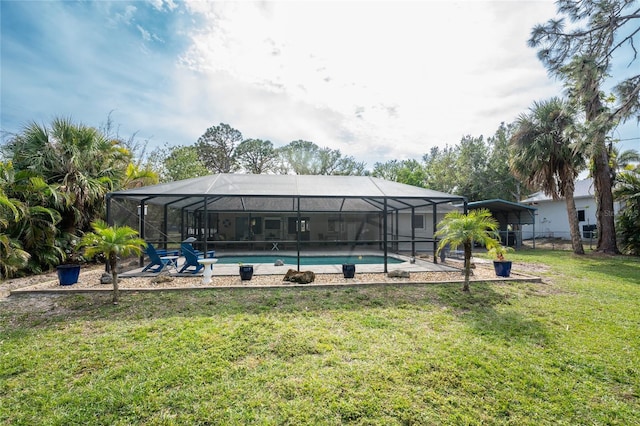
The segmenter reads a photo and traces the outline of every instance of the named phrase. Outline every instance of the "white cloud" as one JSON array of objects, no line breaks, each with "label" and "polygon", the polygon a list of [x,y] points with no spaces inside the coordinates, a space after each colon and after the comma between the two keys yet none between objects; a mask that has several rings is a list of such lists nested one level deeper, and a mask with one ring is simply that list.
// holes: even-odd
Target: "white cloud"
[{"label": "white cloud", "polygon": [[[244,96],[226,98],[229,109],[239,109],[236,115],[240,123],[248,112],[258,110],[263,100],[277,98],[279,110],[292,115],[268,113],[271,128],[300,127],[306,136],[299,136],[358,157],[365,156],[371,163],[377,154],[388,157],[419,157],[433,145],[458,142],[463,134],[491,136],[501,121],[510,121],[534,100],[556,94],[559,86],[549,83],[544,69],[526,43],[531,27],[553,15],[554,7],[552,2],[323,2],[210,3],[196,1],[188,3],[188,10],[206,19],[207,25],[191,32],[192,44],[181,60],[186,67],[201,74],[199,85],[218,87],[217,76],[224,75],[237,87],[245,87]],[[244,131],[240,124],[230,123]]]}]

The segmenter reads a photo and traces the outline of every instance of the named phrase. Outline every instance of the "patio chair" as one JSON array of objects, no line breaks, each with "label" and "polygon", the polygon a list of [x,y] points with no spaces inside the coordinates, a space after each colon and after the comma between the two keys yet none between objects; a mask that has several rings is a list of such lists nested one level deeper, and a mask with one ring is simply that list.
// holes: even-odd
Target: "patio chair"
[{"label": "patio chair", "polygon": [[[145,251],[146,255],[149,257],[150,263],[143,268],[141,272],[146,272],[147,270],[151,270],[151,272],[161,272],[164,268],[169,267],[174,267],[177,271],[177,256],[172,256],[164,257],[159,255],[157,250],[151,243],[147,243],[147,247]],[[154,267],[155,265],[156,269],[150,269]]]},{"label": "patio chair", "polygon": [[[198,273],[204,266],[197,260],[204,258],[204,253],[194,249],[190,243],[186,243],[182,242],[181,245],[181,252],[185,259],[184,263],[179,271],[181,273],[187,269],[191,267],[195,267],[195,270],[191,271],[194,274]],[[207,251],[208,257],[213,257],[216,251]]]}]

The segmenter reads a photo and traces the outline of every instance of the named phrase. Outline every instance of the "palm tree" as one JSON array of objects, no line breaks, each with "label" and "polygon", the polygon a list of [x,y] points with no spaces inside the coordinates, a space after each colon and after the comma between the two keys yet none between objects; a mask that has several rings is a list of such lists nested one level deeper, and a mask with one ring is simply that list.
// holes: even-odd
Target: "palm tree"
[{"label": "palm tree", "polygon": [[30,256],[27,252],[23,250],[19,241],[11,237],[7,232],[9,225],[20,220],[20,216],[19,201],[8,198],[4,192],[2,187],[0,187],[0,278],[7,278],[12,276],[18,271],[26,266]]},{"label": "palm tree", "polygon": [[[64,253],[60,250],[57,239],[60,235],[57,226],[61,219],[59,211],[62,207],[69,204],[68,199],[58,189],[58,185],[49,185],[39,176],[28,170],[15,171],[11,162],[0,163],[0,187],[4,189],[4,194],[14,206],[14,218],[5,222],[5,232],[7,236],[4,247],[11,247],[17,250],[24,250],[29,253],[28,259],[30,272],[40,272],[59,264],[60,260],[64,258]],[[25,255],[19,258],[24,259]]]},{"label": "palm tree", "polygon": [[104,255],[110,267],[112,273],[113,293],[113,303],[117,304],[119,300],[117,261],[120,256],[139,255],[145,245],[145,241],[137,237],[138,232],[127,226],[110,226],[105,222],[101,220],[97,220],[92,223],[93,232],[84,235],[80,242],[79,247],[86,249],[84,253],[86,257],[90,258],[100,254]]},{"label": "palm tree", "polygon": [[564,196],[569,222],[573,251],[577,254],[584,254],[574,199],[575,180],[586,164],[583,156],[574,150],[568,135],[573,126],[573,114],[566,102],[556,97],[546,101],[535,102],[529,113],[521,115],[516,121],[516,129],[510,140],[510,167],[515,176],[523,180],[526,185],[535,190],[541,189],[556,200]]},{"label": "palm tree", "polygon": [[464,267],[465,279],[463,287],[463,291],[469,292],[469,280],[471,272],[471,262],[472,248],[474,243],[479,243],[489,248],[499,245],[497,230],[499,226],[498,222],[494,219],[488,209],[471,210],[467,215],[460,212],[448,212],[438,226],[438,230],[435,234],[436,237],[442,237],[439,243],[437,251],[438,253],[448,245],[454,250],[459,246],[463,246],[464,250]]},{"label": "palm tree", "polygon": [[618,175],[617,179],[618,183],[613,193],[617,200],[624,204],[617,219],[617,229],[622,252],[626,254],[636,255],[640,255],[640,166],[636,166],[635,168],[626,170]]},{"label": "palm tree", "polygon": [[28,125],[8,143],[5,149],[12,160],[16,170],[30,170],[34,173],[43,177],[48,184],[60,184],[60,191],[71,197],[72,203],[60,211],[63,220],[60,226],[63,232],[75,234],[77,229],[86,230],[91,221],[102,214],[104,207],[104,197],[107,192],[114,189],[117,183],[123,180],[125,171],[131,156],[128,150],[120,146],[119,142],[108,138],[94,128],[79,124],[75,124],[68,118],[55,118],[50,128],[34,123]]}]

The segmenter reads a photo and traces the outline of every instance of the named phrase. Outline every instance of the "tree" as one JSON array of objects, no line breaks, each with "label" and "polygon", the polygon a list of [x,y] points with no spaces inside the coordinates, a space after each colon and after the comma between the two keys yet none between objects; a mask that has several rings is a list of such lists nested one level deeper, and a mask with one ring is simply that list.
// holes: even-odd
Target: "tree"
[{"label": "tree", "polygon": [[16,239],[11,237],[7,232],[9,225],[18,222],[21,216],[18,206],[21,203],[17,200],[11,199],[4,193],[4,185],[0,187],[0,278],[4,279],[12,276],[18,271],[26,266],[30,257],[29,253],[22,249],[21,243]]},{"label": "tree", "polygon": [[28,170],[15,171],[12,162],[0,163],[0,186],[4,192],[5,196],[17,211],[17,216],[14,212],[12,217],[8,217],[4,220],[6,237],[5,242],[7,247],[11,247],[17,250],[23,250],[30,255],[26,257],[21,255],[16,260],[27,258],[28,264],[13,268],[11,273],[16,273],[26,265],[30,272],[39,272],[57,265],[63,259],[65,254],[61,248],[61,234],[58,228],[61,218],[60,211],[71,204],[71,196],[60,190],[60,184],[47,184],[42,177]]},{"label": "tree", "polygon": [[343,157],[339,150],[333,150],[327,147],[321,148],[311,141],[298,140],[290,143],[279,150],[284,164],[287,169],[298,175],[363,175],[365,172],[365,164],[358,162],[351,156]]},{"label": "tree", "polygon": [[486,174],[488,155],[488,148],[482,136],[478,137],[467,136],[463,137],[456,149],[457,153],[456,163],[454,167],[457,185],[456,188],[457,194],[461,194],[467,197],[471,201],[475,201],[483,199],[483,191],[487,187]]},{"label": "tree", "polygon": [[[599,231],[597,251],[612,253],[617,253],[612,194],[613,180],[609,162],[609,151],[606,145],[606,135],[615,126],[640,111],[640,73],[619,82],[614,89],[617,95],[615,107],[609,109],[605,104],[602,88],[607,81],[613,63],[623,60],[630,65],[638,58],[633,38],[640,32],[640,27],[634,24],[640,17],[640,9],[634,0],[589,1],[559,0],[557,4],[561,18],[549,20],[546,24],[534,26],[528,45],[538,48],[538,56],[552,75],[563,80],[569,89],[570,98],[583,109],[585,115],[584,144],[582,149],[589,153],[593,163],[593,173],[597,203],[596,217]],[[567,18],[572,24],[565,29],[565,22]],[[629,61],[622,57],[626,54],[632,55]]]},{"label": "tree", "polygon": [[235,151],[235,158],[238,163],[247,173],[254,174],[261,174],[275,171],[279,157],[277,151],[273,148],[273,144],[269,141],[265,141],[260,139],[247,139],[238,145]]},{"label": "tree", "polygon": [[535,102],[529,114],[523,114],[515,122],[516,129],[511,139],[510,167],[514,174],[523,180],[526,185],[532,189],[537,190],[541,189],[555,200],[565,197],[573,250],[577,254],[584,254],[574,199],[575,180],[580,172],[585,166],[585,158],[575,150],[567,136],[570,129],[573,125],[573,114],[566,103],[558,98],[553,98],[547,101]]},{"label": "tree", "polygon": [[224,123],[220,123],[220,125],[208,128],[202,136],[198,140],[196,144],[196,148],[204,165],[213,173],[232,173],[239,168],[234,156],[234,152],[237,146],[242,142],[243,138],[241,132]]},{"label": "tree", "polygon": [[122,188],[127,189],[137,188],[149,185],[157,184],[159,180],[159,175],[148,167],[142,167],[138,166],[133,163],[129,163],[126,169],[125,176],[120,185]]},{"label": "tree", "polygon": [[471,272],[471,262],[472,250],[474,243],[479,243],[489,248],[499,245],[497,229],[500,226],[487,209],[478,209],[472,210],[466,214],[455,211],[447,213],[443,219],[438,225],[438,230],[435,234],[436,237],[441,238],[438,246],[437,253],[444,249],[447,245],[454,249],[462,245],[464,249],[464,269],[465,279],[462,291],[470,292],[469,283]]},{"label": "tree", "polygon": [[101,220],[97,220],[92,223],[93,232],[88,233],[83,236],[80,242],[79,247],[84,249],[84,254],[87,258],[91,258],[97,255],[104,255],[109,265],[112,274],[113,294],[113,303],[117,304],[119,300],[119,293],[117,264],[119,257],[126,257],[132,255],[139,255],[146,244],[144,240],[137,237],[138,232],[127,226],[110,226],[105,222]]},{"label": "tree", "polygon": [[494,136],[487,139],[489,153],[487,166],[485,169],[485,179],[487,183],[482,192],[482,199],[503,199],[518,202],[521,198],[521,182],[511,172],[509,165],[509,143],[514,131],[514,125],[501,123]]},{"label": "tree", "polygon": [[456,148],[446,145],[441,149],[438,147],[432,147],[429,153],[423,156],[424,167],[426,175],[426,180],[425,187],[431,189],[448,193],[457,193],[458,184],[455,171],[457,156]]},{"label": "tree", "polygon": [[640,255],[640,165],[633,168],[629,168],[618,175],[618,182],[614,192],[617,201],[621,202],[623,206],[617,218],[618,233],[621,249],[624,254]]},{"label": "tree", "polygon": [[390,160],[384,163],[375,163],[372,175],[373,176],[410,185],[421,187],[425,187],[426,180],[427,176],[425,167],[422,164],[415,160],[404,160],[400,161],[396,160]]},{"label": "tree", "polygon": [[160,182],[170,182],[208,175],[210,172],[201,160],[196,146],[176,146],[170,147],[166,145],[162,148],[156,148],[149,156],[150,167],[158,174]]},{"label": "tree", "polygon": [[70,205],[64,206],[60,211],[62,218],[60,226],[63,232],[75,234],[77,229],[82,231],[87,230],[91,221],[97,217],[101,217],[104,213],[106,193],[114,189],[125,178],[125,171],[130,159],[129,151],[121,147],[118,142],[107,138],[95,128],[79,124],[74,124],[69,118],[55,118],[49,128],[35,123],[28,124],[20,134],[14,136],[5,147],[6,153],[12,161],[16,171],[27,170],[42,177],[47,184],[59,184],[59,190],[68,196],[72,200]]}]

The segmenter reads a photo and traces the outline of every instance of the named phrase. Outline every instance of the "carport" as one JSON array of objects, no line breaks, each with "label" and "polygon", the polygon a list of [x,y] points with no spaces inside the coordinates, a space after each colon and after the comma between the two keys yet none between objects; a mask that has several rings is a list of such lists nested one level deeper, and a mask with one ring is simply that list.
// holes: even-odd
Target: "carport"
[{"label": "carport", "polygon": [[[527,225],[532,224],[534,227],[534,236],[535,234],[535,214],[536,208],[527,205],[500,199],[487,200],[468,203],[468,209],[476,209],[487,208],[500,224],[499,231],[503,244],[511,246],[520,247],[522,243],[522,236],[521,225]],[[535,236],[532,244],[535,249]]]}]

